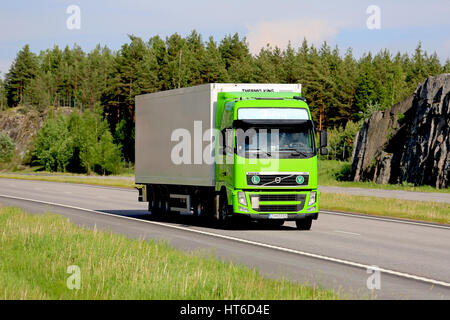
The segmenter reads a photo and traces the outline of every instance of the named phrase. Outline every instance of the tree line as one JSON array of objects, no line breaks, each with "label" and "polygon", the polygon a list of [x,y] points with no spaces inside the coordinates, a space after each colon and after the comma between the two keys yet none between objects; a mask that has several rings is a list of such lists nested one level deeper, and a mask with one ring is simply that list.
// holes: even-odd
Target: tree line
[{"label": "tree line", "polygon": [[[176,33],[163,39],[157,35],[146,41],[133,35],[129,35],[129,41],[116,51],[99,45],[87,54],[78,45],[61,49],[57,46],[35,54],[26,44],[18,53],[9,71],[0,82],[0,107],[4,109],[25,105],[43,111],[51,107],[71,107],[82,111],[93,110],[103,118],[111,134],[113,143],[119,147],[123,160],[134,161],[134,96],[141,94],[213,82],[302,83],[303,95],[308,101],[318,128],[330,128],[344,127],[348,121],[356,122],[366,117],[374,108],[385,109],[402,100],[412,93],[418,84],[428,76],[450,71],[450,59],[443,66],[435,53],[430,54],[423,49],[420,43],[412,54],[398,52],[394,54],[385,49],[375,53],[367,52],[357,59],[350,48],[342,53],[337,46],[332,48],[325,42],[318,48],[305,41],[297,46],[289,44],[286,49],[263,47],[257,55],[251,55],[246,39],[237,34],[225,36],[219,43],[211,37],[205,42],[195,30],[184,38]],[[63,162],[54,166],[63,166]]]}]

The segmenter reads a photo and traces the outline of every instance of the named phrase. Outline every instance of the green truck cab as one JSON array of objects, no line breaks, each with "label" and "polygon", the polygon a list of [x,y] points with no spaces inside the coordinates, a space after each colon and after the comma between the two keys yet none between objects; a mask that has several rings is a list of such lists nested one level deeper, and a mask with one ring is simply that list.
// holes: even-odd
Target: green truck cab
[{"label": "green truck cab", "polygon": [[[315,134],[310,111],[306,101],[301,96],[290,93],[252,93],[230,92],[232,93],[218,93],[217,112],[216,126],[227,140],[231,142],[229,147],[221,148],[216,142],[216,159],[224,159],[216,162],[216,190],[219,194],[218,219],[225,220],[234,215],[246,216],[252,219],[269,221],[281,225],[284,221],[295,220],[299,229],[310,229],[312,220],[318,219],[318,201],[317,166],[318,156],[314,138]],[[278,134],[277,140],[272,138]]]},{"label": "green truck cab", "polygon": [[309,230],[313,220],[317,219],[319,210],[318,173],[318,153],[326,154],[326,132],[321,132],[319,147],[315,141],[316,132],[307,102],[301,95],[301,85],[271,84],[210,84],[143,95],[136,97],[136,182],[139,192],[139,201],[149,201],[149,211],[159,217],[173,214],[190,215],[196,218],[213,217],[226,225],[237,216],[281,226],[286,221],[295,221],[298,229]]}]

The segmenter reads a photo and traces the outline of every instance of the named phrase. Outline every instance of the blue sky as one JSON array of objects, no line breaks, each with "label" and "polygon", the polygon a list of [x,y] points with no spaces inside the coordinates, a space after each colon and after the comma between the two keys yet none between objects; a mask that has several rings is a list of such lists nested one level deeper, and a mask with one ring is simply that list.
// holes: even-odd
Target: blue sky
[{"label": "blue sky", "polygon": [[[257,53],[261,47],[268,43],[284,48],[290,39],[295,48],[300,45],[304,37],[310,42],[319,46],[325,39],[331,46],[338,45],[342,53],[350,46],[357,58],[364,52],[370,51],[376,52],[383,48],[389,48],[393,53],[398,51],[412,53],[420,40],[424,49],[430,52],[436,51],[442,62],[450,58],[450,2],[446,0],[411,1],[399,0],[340,0],[303,1],[295,0],[233,0],[221,1],[191,0],[187,1],[175,0],[165,1],[123,0],[68,0],[12,1],[0,0],[0,71],[2,76],[7,71],[17,52],[27,43],[35,53],[57,45],[62,47],[76,43],[86,51],[93,49],[96,44],[106,45],[115,50],[128,41],[127,34],[134,34],[146,40],[156,34],[164,37],[176,32],[184,36],[196,29],[206,41],[212,35],[218,42],[227,34],[237,33],[247,37],[252,53]],[[81,28],[77,30],[69,30],[66,26],[66,20],[71,16],[65,12],[69,5],[78,5],[81,11]],[[380,7],[381,30],[368,30],[366,22],[370,15],[365,12],[371,4]]]}]

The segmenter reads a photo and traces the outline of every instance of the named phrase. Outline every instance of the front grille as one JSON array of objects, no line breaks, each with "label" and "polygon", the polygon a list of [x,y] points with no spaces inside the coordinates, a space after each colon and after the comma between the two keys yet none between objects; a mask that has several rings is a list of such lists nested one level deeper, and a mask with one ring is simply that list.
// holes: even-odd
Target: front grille
[{"label": "front grille", "polygon": [[261,194],[260,196],[259,194],[260,201],[303,201],[307,198],[305,194]]},{"label": "front grille", "polygon": [[[258,175],[258,179],[256,181],[259,183],[254,183],[255,180],[252,181],[252,178],[257,175],[252,175],[248,174],[247,177],[247,184],[250,186],[303,186],[308,185],[309,179],[309,175],[306,174],[302,175],[285,175],[281,174],[277,175],[278,174],[272,175]],[[303,182],[299,184],[296,179],[300,176],[304,177],[303,178]]]},{"label": "front grille", "polygon": [[262,212],[296,212],[301,210],[303,206],[299,205],[260,205],[260,208],[255,211]]}]

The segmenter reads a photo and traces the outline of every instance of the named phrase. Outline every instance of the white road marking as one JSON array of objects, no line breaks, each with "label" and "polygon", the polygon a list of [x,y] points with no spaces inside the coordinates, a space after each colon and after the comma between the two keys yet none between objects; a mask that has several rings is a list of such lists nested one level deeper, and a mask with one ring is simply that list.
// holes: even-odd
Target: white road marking
[{"label": "white road marking", "polygon": [[[366,270],[373,269],[373,266],[346,260],[306,252],[282,247],[252,241],[224,235],[178,226],[168,224],[160,222],[145,220],[113,214],[98,211],[84,208],[61,204],[38,200],[5,195],[0,194],[0,197],[9,198],[18,200],[29,201],[43,204],[63,207],[71,209],[80,210],[117,218],[131,220],[142,223],[147,223],[190,232],[238,242],[271,249],[295,254],[299,255],[351,266]],[[383,273],[414,280],[450,288],[450,283],[415,275],[379,267],[376,269]]]},{"label": "white road marking", "polygon": [[361,236],[361,234],[350,232],[343,231],[337,230],[336,230],[333,232],[347,234],[352,235]]},{"label": "white road marking", "polygon": [[406,224],[422,226],[430,227],[434,228],[449,229],[450,231],[450,226],[430,223],[423,223],[419,222],[402,220],[401,218],[397,219],[393,218],[390,218],[376,217],[372,215],[367,215],[367,216],[360,214],[355,214],[340,212],[321,210],[318,212],[322,213],[334,215],[346,216],[356,218],[375,220],[390,222]]}]

